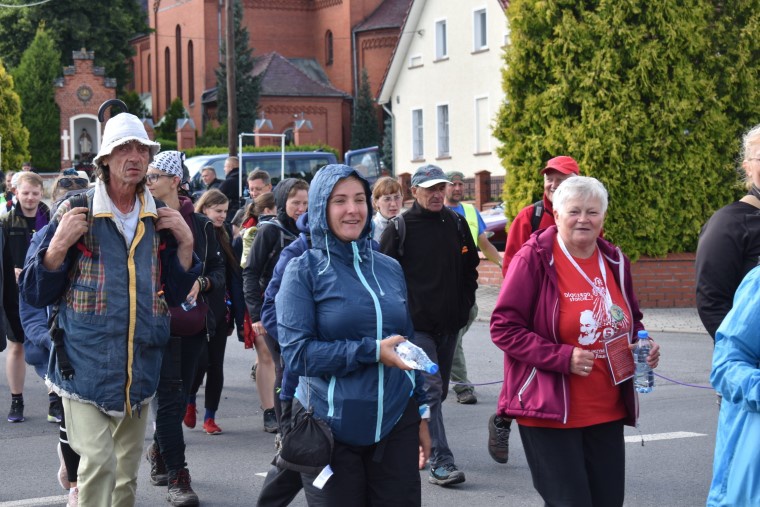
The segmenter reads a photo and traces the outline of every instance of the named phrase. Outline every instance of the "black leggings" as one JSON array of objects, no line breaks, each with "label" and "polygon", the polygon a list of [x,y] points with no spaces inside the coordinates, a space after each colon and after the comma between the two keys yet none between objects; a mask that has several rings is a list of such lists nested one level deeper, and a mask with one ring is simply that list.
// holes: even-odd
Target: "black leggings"
[{"label": "black leggings", "polygon": [[214,411],[218,410],[219,404],[224,383],[224,372],[223,365],[228,335],[227,334],[227,326],[225,322],[223,326],[218,326],[215,334],[203,346],[194,380],[190,394],[194,397],[199,390],[200,386],[203,382],[204,374],[206,377],[204,404],[206,409]]}]

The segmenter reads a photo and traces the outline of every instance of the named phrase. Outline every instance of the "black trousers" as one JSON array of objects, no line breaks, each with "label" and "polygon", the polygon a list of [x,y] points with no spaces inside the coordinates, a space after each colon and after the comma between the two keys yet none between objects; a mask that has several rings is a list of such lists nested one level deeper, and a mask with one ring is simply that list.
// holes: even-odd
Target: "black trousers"
[{"label": "black trousers", "polygon": [[582,428],[560,429],[519,426],[520,435],[531,472],[534,487],[542,497],[547,507],[615,507],[623,505],[625,488],[625,453],[622,420]]},{"label": "black trousers", "polygon": [[421,493],[420,474],[418,468],[420,419],[417,402],[411,399],[405,411],[389,435],[377,444],[366,446],[350,446],[335,440],[331,464],[333,474],[321,491],[312,484],[317,475],[302,474],[303,485],[309,507],[332,507],[342,505],[356,507],[368,506],[385,507],[419,507],[421,503]]}]

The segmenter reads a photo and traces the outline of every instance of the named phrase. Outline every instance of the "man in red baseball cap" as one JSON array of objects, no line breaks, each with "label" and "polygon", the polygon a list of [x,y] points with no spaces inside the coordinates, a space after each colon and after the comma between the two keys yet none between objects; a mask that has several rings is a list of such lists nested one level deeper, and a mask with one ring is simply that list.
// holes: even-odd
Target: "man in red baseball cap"
[{"label": "man in red baseball cap", "polygon": [[[525,207],[518,214],[513,221],[508,232],[506,244],[502,262],[502,273],[505,277],[510,261],[522,246],[536,230],[545,228],[555,224],[552,205],[554,193],[561,183],[568,178],[579,174],[579,168],[577,163],[572,157],[563,155],[550,159],[541,171],[544,179],[544,194],[542,200]],[[506,463],[508,459],[508,439],[512,420],[497,413],[492,415],[489,420],[489,428],[488,451],[492,458],[499,463]]]}]

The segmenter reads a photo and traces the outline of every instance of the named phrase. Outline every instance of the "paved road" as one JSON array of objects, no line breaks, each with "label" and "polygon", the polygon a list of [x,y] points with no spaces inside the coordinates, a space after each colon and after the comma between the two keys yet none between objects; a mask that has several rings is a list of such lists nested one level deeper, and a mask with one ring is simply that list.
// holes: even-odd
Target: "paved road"
[{"label": "paved road", "polygon": [[[627,446],[627,477],[626,506],[703,506],[709,485],[717,414],[712,390],[677,385],[659,379],[655,392],[641,397],[640,434],[668,434],[665,439],[646,442],[642,448],[638,429],[626,428],[626,434],[634,439]],[[457,488],[444,489],[427,483],[427,472],[423,472],[423,506],[538,506],[542,503],[534,491],[518,434],[513,432],[509,464],[499,466],[486,453],[487,420],[495,405],[499,390],[502,365],[501,354],[490,341],[486,322],[476,322],[466,338],[465,348],[472,382],[489,384],[478,387],[479,404],[470,406],[458,405],[452,396],[443,406],[450,441],[459,466],[467,475],[466,483]],[[227,383],[217,420],[225,433],[208,437],[200,429],[186,430],[187,455],[194,486],[205,506],[253,506],[273,452],[273,437],[261,431],[262,421],[254,384],[247,378],[253,355],[236,342],[230,341],[226,361]],[[43,384],[29,368],[25,393],[27,423],[7,424],[4,416],[9,404],[4,362],[0,359],[0,460],[3,479],[0,483],[0,507],[65,504],[63,493],[55,479],[58,463],[55,452],[56,426],[45,421],[47,399]],[[706,334],[678,333],[655,334],[664,349],[659,373],[686,383],[707,385],[711,350],[710,341]],[[165,506],[164,489],[149,485],[147,463],[143,462],[140,471],[137,505],[142,506]],[[676,431],[700,435],[675,439]],[[301,495],[292,505],[307,505]]]}]

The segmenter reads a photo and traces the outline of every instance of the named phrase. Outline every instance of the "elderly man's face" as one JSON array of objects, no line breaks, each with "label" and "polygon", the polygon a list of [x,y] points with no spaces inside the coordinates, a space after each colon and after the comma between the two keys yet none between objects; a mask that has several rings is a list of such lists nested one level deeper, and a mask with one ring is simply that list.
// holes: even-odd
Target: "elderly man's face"
[{"label": "elderly man's face", "polygon": [[110,184],[121,184],[137,186],[143,179],[147,171],[150,155],[150,147],[137,141],[132,141],[127,143],[114,147],[110,155],[103,158],[103,163],[109,166]]},{"label": "elderly man's face", "polygon": [[210,185],[214,180],[216,176],[215,171],[212,169],[207,169],[202,171],[201,178],[206,186]]},{"label": "elderly man's face", "polygon": [[572,174],[565,174],[554,169],[550,169],[544,173],[544,192],[549,202],[553,202],[553,195],[556,190],[563,181],[574,175]]},{"label": "elderly man's face", "polygon": [[421,207],[430,211],[437,212],[443,208],[444,204],[444,200],[447,183],[439,183],[429,188],[417,187],[412,187],[412,193],[415,199]]},{"label": "elderly man's face", "polygon": [[248,181],[248,186],[250,195],[253,200],[258,197],[264,193],[269,192],[272,190],[271,184],[265,184],[262,179],[254,179]]}]

